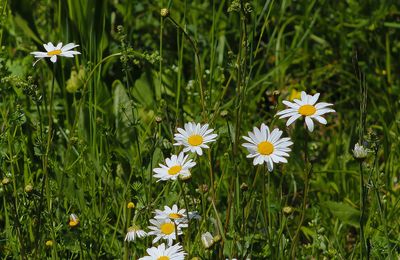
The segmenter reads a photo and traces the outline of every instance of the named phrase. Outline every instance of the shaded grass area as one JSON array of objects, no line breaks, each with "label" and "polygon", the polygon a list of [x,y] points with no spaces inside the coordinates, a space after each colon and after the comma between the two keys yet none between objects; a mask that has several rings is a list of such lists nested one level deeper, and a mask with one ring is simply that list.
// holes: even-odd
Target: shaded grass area
[{"label": "shaded grass area", "polygon": [[[205,259],[243,258],[260,259],[286,259],[292,256],[341,259],[380,258],[396,259],[399,254],[399,123],[399,97],[400,5],[394,1],[263,1],[162,1],[158,4],[147,1],[54,1],[2,0],[1,5],[0,107],[1,117],[0,149],[1,185],[0,254],[5,258],[134,258],[144,256],[152,238],[128,243],[123,241],[128,227],[134,222],[145,229],[155,210],[174,203],[191,211],[198,211],[203,219],[192,223],[180,240],[189,256]],[[209,123],[219,137],[208,152],[197,158],[190,182],[155,182],[152,170],[167,157],[181,150],[173,145],[175,129],[190,121]],[[271,174],[262,166],[253,166],[242,146],[242,136],[263,122],[283,130],[294,142],[288,163],[277,165]],[[321,94],[321,101],[334,103],[335,114],[327,116],[328,126],[317,125],[313,133],[307,133],[301,121],[288,127],[274,115],[285,107],[281,101],[290,99],[302,90]],[[61,59],[55,64],[44,60],[32,67],[34,59],[29,52],[43,49],[42,44],[49,42],[76,42],[82,54],[72,59]],[[367,159],[361,163],[353,159],[352,150],[357,141],[371,149]],[[203,248],[200,236],[207,231],[220,238],[210,249]],[[364,172],[365,217],[360,221],[360,170]],[[70,213],[79,215],[80,226],[72,230],[67,224]],[[302,222],[302,207],[308,173],[310,186]],[[160,17],[160,8],[169,8],[170,17]],[[360,222],[364,227],[364,242],[360,237]],[[129,201],[136,203],[135,209],[126,208]],[[54,89],[53,106],[50,101],[52,85]],[[298,240],[294,239],[296,230],[300,230]],[[45,245],[48,240],[54,241],[52,246]]]}]

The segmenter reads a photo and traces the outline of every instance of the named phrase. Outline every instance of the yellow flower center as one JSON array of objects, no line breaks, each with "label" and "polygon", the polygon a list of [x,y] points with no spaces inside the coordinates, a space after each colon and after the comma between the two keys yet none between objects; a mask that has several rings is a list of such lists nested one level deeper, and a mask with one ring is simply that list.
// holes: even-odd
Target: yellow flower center
[{"label": "yellow flower center", "polygon": [[301,115],[305,116],[309,116],[314,114],[316,112],[316,108],[312,105],[304,105],[300,107],[298,111]]},{"label": "yellow flower center", "polygon": [[157,260],[169,260],[171,259],[167,256],[160,256],[162,257],[158,257]]},{"label": "yellow flower center", "polygon": [[62,53],[62,51],[60,50],[52,50],[54,51],[47,52],[47,55],[51,56],[56,55],[58,55]]},{"label": "yellow flower center", "polygon": [[169,216],[169,218],[175,219],[179,219],[183,217],[183,215],[176,213],[171,213],[167,216]]},{"label": "yellow flower center", "polygon": [[264,141],[258,144],[258,152],[262,155],[268,155],[272,154],[274,150],[274,146],[269,142],[268,141]]},{"label": "yellow flower center", "polygon": [[188,138],[188,143],[192,146],[197,146],[203,143],[203,137],[200,135],[193,135]]},{"label": "yellow flower center", "polygon": [[174,165],[176,166],[172,166],[168,171],[168,174],[171,175],[175,175],[179,173],[182,169],[183,168],[179,165]]},{"label": "yellow flower center", "polygon": [[160,228],[161,232],[166,235],[169,235],[174,232],[175,228],[175,227],[174,223],[165,223],[160,226]]},{"label": "yellow flower center", "polygon": [[78,225],[79,223],[79,221],[70,220],[69,222],[69,226],[72,227],[74,227]]}]

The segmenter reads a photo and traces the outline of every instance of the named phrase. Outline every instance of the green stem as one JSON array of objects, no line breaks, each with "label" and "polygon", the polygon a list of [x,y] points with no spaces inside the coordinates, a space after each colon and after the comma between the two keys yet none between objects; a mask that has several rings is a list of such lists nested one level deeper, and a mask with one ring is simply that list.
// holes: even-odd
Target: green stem
[{"label": "green stem", "polygon": [[300,219],[296,232],[293,238],[290,252],[292,259],[295,259],[296,255],[296,250],[301,228],[304,221],[308,195],[309,189],[309,182],[312,172],[312,165],[309,161],[308,154],[308,133],[306,133],[305,138],[305,149],[304,147],[305,155],[305,168],[306,170],[304,194],[302,207]]},{"label": "green stem", "polygon": [[363,259],[364,253],[365,251],[366,253],[366,245],[364,235],[364,221],[365,207],[365,203],[364,184],[364,176],[363,171],[362,162],[359,163],[360,173],[360,211],[361,209],[360,222],[360,259]]},{"label": "green stem", "polygon": [[199,85],[200,91],[200,95],[203,114],[203,118],[206,119],[207,117],[205,104],[204,91],[204,87],[202,75],[202,71],[201,62],[198,49],[196,44],[195,42],[187,33],[173,18],[169,17],[168,17],[171,22],[183,33],[188,40],[194,51],[197,65],[197,70]]}]

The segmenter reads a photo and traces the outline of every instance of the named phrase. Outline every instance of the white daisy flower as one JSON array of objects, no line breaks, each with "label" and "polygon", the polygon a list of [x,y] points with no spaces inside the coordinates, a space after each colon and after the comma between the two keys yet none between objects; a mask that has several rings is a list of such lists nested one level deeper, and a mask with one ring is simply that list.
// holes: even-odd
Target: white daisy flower
[{"label": "white daisy flower", "polygon": [[181,229],[179,225],[175,225],[175,223],[169,219],[151,219],[149,222],[155,226],[148,226],[148,228],[153,231],[148,232],[148,235],[153,235],[157,236],[153,239],[152,244],[156,243],[162,238],[166,240],[168,240],[168,246],[172,246],[173,240],[176,240],[176,233],[181,236],[182,232]]},{"label": "white daisy flower", "polygon": [[134,225],[130,227],[129,226],[128,231],[125,237],[125,241],[129,241],[127,242],[133,241],[137,238],[141,238],[147,236],[147,233],[139,228],[138,226]]},{"label": "white daisy flower", "polygon": [[333,104],[324,102],[316,103],[321,93],[316,93],[314,96],[306,94],[303,90],[301,93],[301,100],[296,99],[292,100],[295,102],[286,101],[286,100],[282,102],[289,107],[289,108],[279,112],[276,114],[280,118],[285,118],[290,117],[285,125],[288,126],[299,118],[303,116],[305,117],[305,122],[309,131],[312,132],[314,129],[314,124],[312,120],[313,118],[322,124],[327,124],[327,121],[321,115],[331,112],[336,112],[332,109],[326,107],[334,105]]},{"label": "white daisy flower", "polygon": [[214,141],[218,134],[211,134],[214,129],[208,129],[209,125],[207,124],[202,125],[189,122],[190,123],[185,123],[184,128],[177,128],[178,133],[176,133],[174,138],[177,142],[173,145],[182,145],[186,147],[183,150],[183,152],[188,152],[186,151],[195,152],[201,156],[203,153],[201,148],[210,148],[206,144]]},{"label": "white daisy flower", "polygon": [[171,208],[167,206],[164,206],[164,211],[156,209],[155,212],[156,214],[154,218],[157,219],[169,219],[173,221],[178,225],[181,227],[188,227],[187,223],[188,221],[185,209],[181,209],[179,210],[177,205],[175,203]]},{"label": "white daisy flower", "polygon": [[150,256],[145,256],[139,259],[140,260],[184,260],[186,254],[183,250],[182,246],[178,243],[174,245],[167,248],[166,247],[164,243],[157,247],[153,247],[146,250],[149,255]]},{"label": "white daisy flower", "polygon": [[166,165],[160,164],[158,165],[162,168],[156,168],[152,170],[157,174],[152,175],[155,176],[153,177],[160,179],[157,181],[175,180],[181,175],[186,176],[190,175],[190,169],[196,165],[196,163],[192,161],[192,159],[187,160],[189,155],[185,156],[183,152],[181,152],[178,156],[176,155],[172,155],[172,157],[165,160]]},{"label": "white daisy flower", "polygon": [[35,58],[39,59],[35,62],[34,62],[33,66],[40,60],[44,58],[50,58],[50,59],[54,64],[57,60],[57,56],[70,57],[71,59],[74,55],[78,54],[82,54],[81,53],[77,51],[71,50],[72,49],[79,46],[73,43],[69,43],[64,46],[63,47],[61,42],[54,46],[53,43],[49,42],[49,43],[43,45],[46,51],[47,52],[43,52],[35,51],[37,52],[32,52],[29,54],[33,54]]},{"label": "white daisy flower", "polygon": [[285,157],[289,157],[288,151],[289,152],[292,150],[288,147],[293,144],[288,137],[284,138],[281,138],[282,133],[283,132],[276,128],[271,132],[268,127],[263,122],[260,129],[254,126],[253,132],[248,132],[248,136],[243,136],[244,139],[250,143],[241,144],[251,153],[246,158],[254,158],[253,163],[255,165],[266,163],[269,171],[273,171],[273,163],[288,163]]}]

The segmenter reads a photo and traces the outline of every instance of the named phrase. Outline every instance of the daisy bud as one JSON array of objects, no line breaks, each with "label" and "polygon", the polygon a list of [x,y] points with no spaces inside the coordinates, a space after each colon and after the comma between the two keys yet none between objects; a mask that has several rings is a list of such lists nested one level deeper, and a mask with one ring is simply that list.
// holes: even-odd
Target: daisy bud
[{"label": "daisy bud", "polygon": [[293,208],[289,206],[286,206],[282,209],[285,214],[289,214],[293,212]]},{"label": "daisy bud", "polygon": [[160,15],[163,17],[169,17],[170,14],[169,9],[165,8],[162,8],[160,11]]},{"label": "daisy bud", "polygon": [[220,116],[224,118],[227,116],[228,116],[228,111],[226,110],[224,110],[220,112]]},{"label": "daisy bud", "polygon": [[155,120],[157,123],[161,123],[162,121],[162,117],[161,116],[157,116],[156,115]]},{"label": "daisy bud", "polygon": [[217,243],[221,240],[221,236],[219,235],[217,235],[213,237],[214,244],[215,243]]},{"label": "daisy bud", "polygon": [[211,247],[214,243],[213,237],[210,232],[206,232],[201,235],[201,240],[203,244],[203,246],[207,249]]},{"label": "daisy bud", "polygon": [[248,189],[248,185],[246,183],[242,183],[240,187],[241,190],[243,191],[247,191]]},{"label": "daisy bud", "polygon": [[133,202],[129,202],[127,205],[128,210],[129,209],[131,209],[135,208],[135,204]]},{"label": "daisy bud", "polygon": [[363,146],[358,143],[356,143],[353,150],[353,154],[354,158],[358,159],[359,160],[363,160],[367,157],[368,153],[368,150]]},{"label": "daisy bud", "polygon": [[33,189],[33,186],[30,184],[29,184],[25,186],[25,191],[26,193],[30,193]]},{"label": "daisy bud", "polygon": [[4,177],[2,181],[2,184],[5,185],[9,184],[10,183],[10,179],[6,177]]},{"label": "daisy bud", "polygon": [[186,174],[183,174],[179,175],[179,179],[185,182],[189,181],[192,177],[191,173],[190,172]]}]

